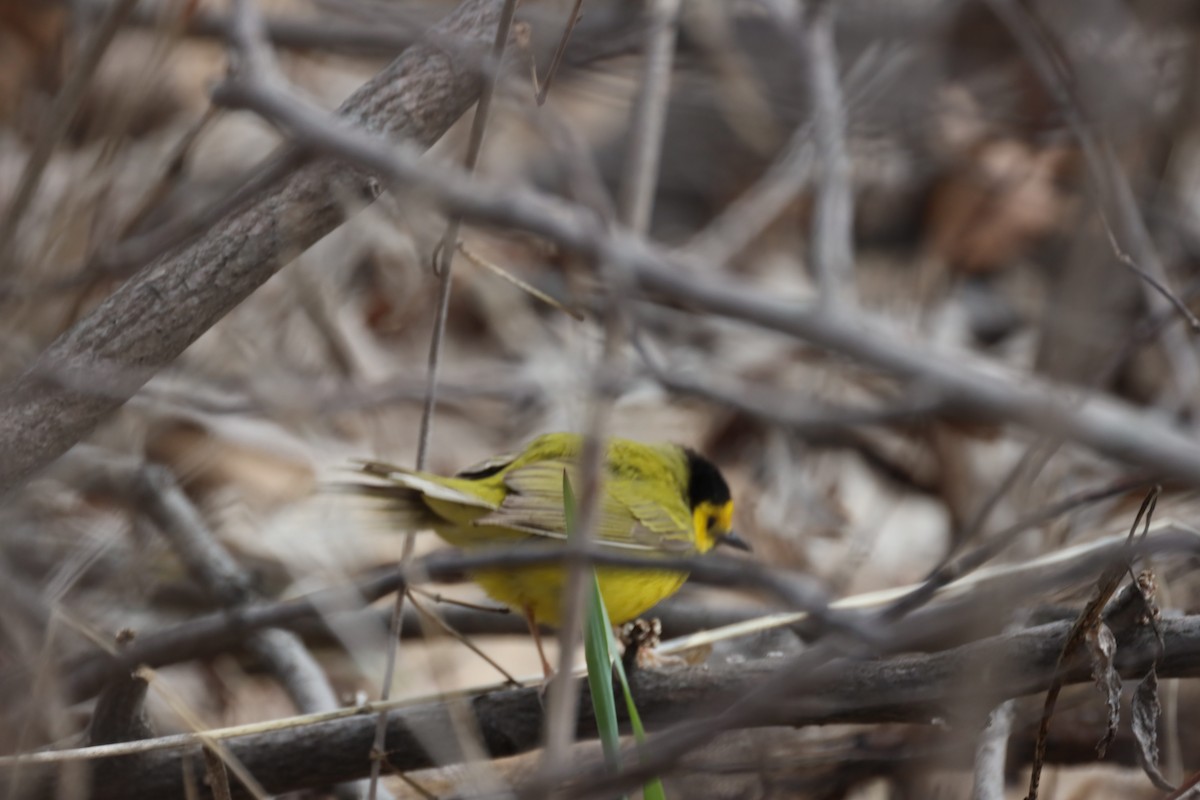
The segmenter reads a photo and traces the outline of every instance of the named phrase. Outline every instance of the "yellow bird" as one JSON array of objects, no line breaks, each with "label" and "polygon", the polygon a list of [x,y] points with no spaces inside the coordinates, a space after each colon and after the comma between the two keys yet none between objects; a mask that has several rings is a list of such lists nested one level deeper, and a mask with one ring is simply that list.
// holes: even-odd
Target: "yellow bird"
[{"label": "yellow bird", "polygon": [[[434,530],[448,543],[467,550],[527,543],[563,542],[567,538],[562,486],[564,471],[578,488],[578,463],[583,445],[581,435],[554,433],[540,436],[519,453],[500,455],[448,478],[373,461],[362,465],[363,472],[382,482],[354,485],[355,492],[383,499],[388,521],[401,531]],[[705,553],[721,543],[749,551],[749,546],[732,531],[733,504],[729,487],[716,466],[692,450],[673,444],[647,444],[616,438],[608,440],[602,499],[595,530],[598,544],[630,555],[673,556]],[[540,567],[480,570],[471,576],[492,598],[525,615],[548,676],[551,671],[543,653],[537,624],[558,625],[566,573],[561,565]],[[688,576],[684,572],[597,568],[600,590],[612,622],[617,625],[635,618],[678,590]]]}]

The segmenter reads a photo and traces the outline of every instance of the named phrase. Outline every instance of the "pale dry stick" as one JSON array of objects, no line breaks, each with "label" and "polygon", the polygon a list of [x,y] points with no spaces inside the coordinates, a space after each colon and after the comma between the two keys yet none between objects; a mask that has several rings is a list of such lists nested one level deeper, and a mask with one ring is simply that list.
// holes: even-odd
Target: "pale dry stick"
[{"label": "pale dry stick", "polygon": [[43,173],[54,151],[74,119],[85,91],[94,75],[97,67],[113,41],[124,20],[136,5],[138,0],[115,0],[108,8],[67,77],[50,110],[47,128],[39,134],[17,184],[17,189],[4,211],[4,216],[0,224],[0,274],[8,275],[12,272],[10,262],[15,254],[17,228],[35,197]]},{"label": "pale dry stick", "polygon": [[[589,549],[603,499],[606,431],[625,328],[621,306],[633,284],[623,264],[601,264],[601,269],[610,277],[605,322],[604,348],[592,387],[584,445],[580,458],[579,516],[565,546],[568,554],[562,603],[557,678],[548,686],[545,725],[545,748],[538,772],[547,777],[562,769],[574,739],[579,696],[574,670],[577,649],[581,641],[590,569],[581,556]],[[648,11],[651,22],[646,34],[644,74],[636,105],[617,205],[618,223],[641,235],[649,228],[657,185],[681,0],[653,0]]]},{"label": "pale dry stick", "polygon": [[501,279],[549,306],[570,316],[578,321],[585,321],[584,315],[576,309],[569,307],[495,263],[488,260],[468,247],[465,242],[459,241],[458,250],[470,262],[492,273]]},{"label": "pale dry stick", "polygon": [[392,775],[404,783],[415,792],[424,800],[441,800],[439,797],[428,790],[405,772],[389,764],[392,768]]},{"label": "pale dry stick", "polygon": [[999,705],[992,711],[985,728],[980,737],[976,750],[972,796],[972,800],[1005,800],[1005,772],[1008,740],[1012,729],[1016,701],[1009,699]]},{"label": "pale dry stick", "polygon": [[[1013,0],[987,0],[987,4],[1007,28],[1062,111],[1083,151],[1088,170],[1101,193],[1100,216],[1118,260],[1141,278],[1147,304],[1153,312],[1169,305],[1179,311],[1194,332],[1200,329],[1200,322],[1170,288],[1165,268],[1139,209],[1133,192],[1119,166],[1107,140],[1088,124],[1080,101],[1073,89],[1067,67],[1060,63],[1048,34],[1033,13]],[[1164,332],[1164,350],[1179,390],[1179,404],[1186,408],[1193,407],[1200,382],[1200,364],[1185,331],[1173,327]],[[1119,237],[1114,231],[1110,217],[1114,218],[1122,231]]]},{"label": "pale dry stick", "polygon": [[[814,398],[804,398],[800,403],[795,395],[782,392],[770,393],[767,387],[753,385],[728,376],[698,380],[686,374],[672,370],[638,338],[633,344],[655,381],[671,392],[701,399],[724,408],[736,410],[770,425],[787,429],[811,440],[843,439],[846,432],[866,426],[882,426],[900,424],[938,415],[949,407],[946,401],[934,395],[914,394],[889,405],[876,408],[850,408],[838,409],[825,406]],[[814,412],[797,410],[803,401],[818,407]]]},{"label": "pale dry stick", "polygon": [[571,36],[581,16],[583,0],[575,0],[575,2],[562,35],[554,53],[545,77],[541,82],[541,86],[537,86],[536,62],[531,61],[533,65],[533,72],[534,86],[536,93],[536,104],[540,106],[544,105],[554,79],[559,69],[564,56]]},{"label": "pale dry stick", "polygon": [[838,73],[838,58],[834,35],[835,3],[831,0],[804,0],[800,36],[805,59],[808,91],[812,104],[812,124],[816,140],[817,189],[810,233],[810,257],[822,301],[827,303],[855,305],[853,228],[854,218],[854,200],[851,182],[851,166],[845,143],[846,129],[846,110]]},{"label": "pale dry stick", "polygon": [[[438,374],[451,294],[453,256],[456,251],[461,218],[453,214],[449,220],[435,262],[435,272],[440,278],[437,309],[429,349],[427,364],[427,387],[420,421],[415,468],[421,471],[425,466],[431,437],[433,418],[437,400]],[[504,54],[507,47],[518,0],[503,0],[491,49],[492,58],[495,69],[486,73],[473,119],[463,167],[469,176],[475,172],[497,84],[501,77]],[[380,692],[381,701],[389,698],[400,645],[404,603],[407,592],[398,592],[393,606],[384,672]],[[379,713],[372,748],[372,766],[367,800],[375,800],[383,762],[387,729],[386,713]],[[400,561],[401,567],[410,560],[415,547],[416,534],[410,531],[405,534]]]}]

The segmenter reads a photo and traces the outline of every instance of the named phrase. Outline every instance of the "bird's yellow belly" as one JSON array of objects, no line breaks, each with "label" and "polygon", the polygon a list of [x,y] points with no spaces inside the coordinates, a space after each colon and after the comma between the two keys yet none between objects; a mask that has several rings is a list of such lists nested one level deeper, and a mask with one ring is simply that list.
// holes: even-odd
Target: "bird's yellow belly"
[{"label": "bird's yellow belly", "polygon": [[[519,611],[529,611],[538,623],[556,626],[560,624],[563,588],[566,582],[566,571],[559,566],[498,570],[488,570],[475,573],[471,576],[492,598]],[[599,568],[597,572],[600,588],[611,622],[616,625],[634,619],[677,591],[687,578],[686,573],[609,568]]]},{"label": "bird's yellow belly", "polygon": [[[558,566],[482,570],[471,574],[471,578],[481,586],[490,597],[518,612],[531,613],[538,623],[553,626],[560,625],[562,594],[566,579],[566,569]],[[600,567],[597,571],[600,589],[611,621],[615,626],[634,619],[677,591],[687,579],[687,573]],[[473,509],[462,516],[461,524],[441,526],[436,530],[442,538],[453,545],[468,550],[500,547],[528,542],[534,538],[528,534],[492,526],[475,526],[469,523],[483,513]]]}]

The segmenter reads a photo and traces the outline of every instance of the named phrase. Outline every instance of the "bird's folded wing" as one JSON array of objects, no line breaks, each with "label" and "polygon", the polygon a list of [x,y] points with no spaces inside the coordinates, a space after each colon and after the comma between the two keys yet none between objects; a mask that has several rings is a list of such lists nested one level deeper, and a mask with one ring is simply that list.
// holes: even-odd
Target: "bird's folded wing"
[{"label": "bird's folded wing", "polygon": [[[597,541],[606,546],[650,552],[686,553],[695,550],[690,531],[690,516],[680,499],[675,502],[651,496],[645,487],[627,479],[611,478],[604,483],[604,497],[596,530]],[[517,467],[505,475],[505,483],[509,491],[500,507],[475,521],[476,525],[505,527],[555,539],[565,539],[566,525],[563,496],[563,474],[567,474],[574,488],[579,491],[578,471],[573,461],[553,459]]]}]

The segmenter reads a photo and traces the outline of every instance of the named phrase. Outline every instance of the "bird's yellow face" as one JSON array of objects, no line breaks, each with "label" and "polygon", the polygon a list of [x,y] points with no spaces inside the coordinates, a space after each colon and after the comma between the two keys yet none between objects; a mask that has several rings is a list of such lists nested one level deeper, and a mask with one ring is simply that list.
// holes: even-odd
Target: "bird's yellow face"
[{"label": "bird's yellow face", "polygon": [[732,520],[734,508],[732,499],[720,504],[705,500],[699,503],[693,510],[693,519],[697,548],[701,552],[706,552],[724,541],[728,537],[733,535],[732,528]]},{"label": "bird's yellow face", "polygon": [[693,514],[694,537],[697,551],[703,553],[719,545],[725,545],[748,551],[750,546],[731,530],[734,507],[729,487],[715,465],[693,451],[684,449],[687,466],[687,498]]}]

